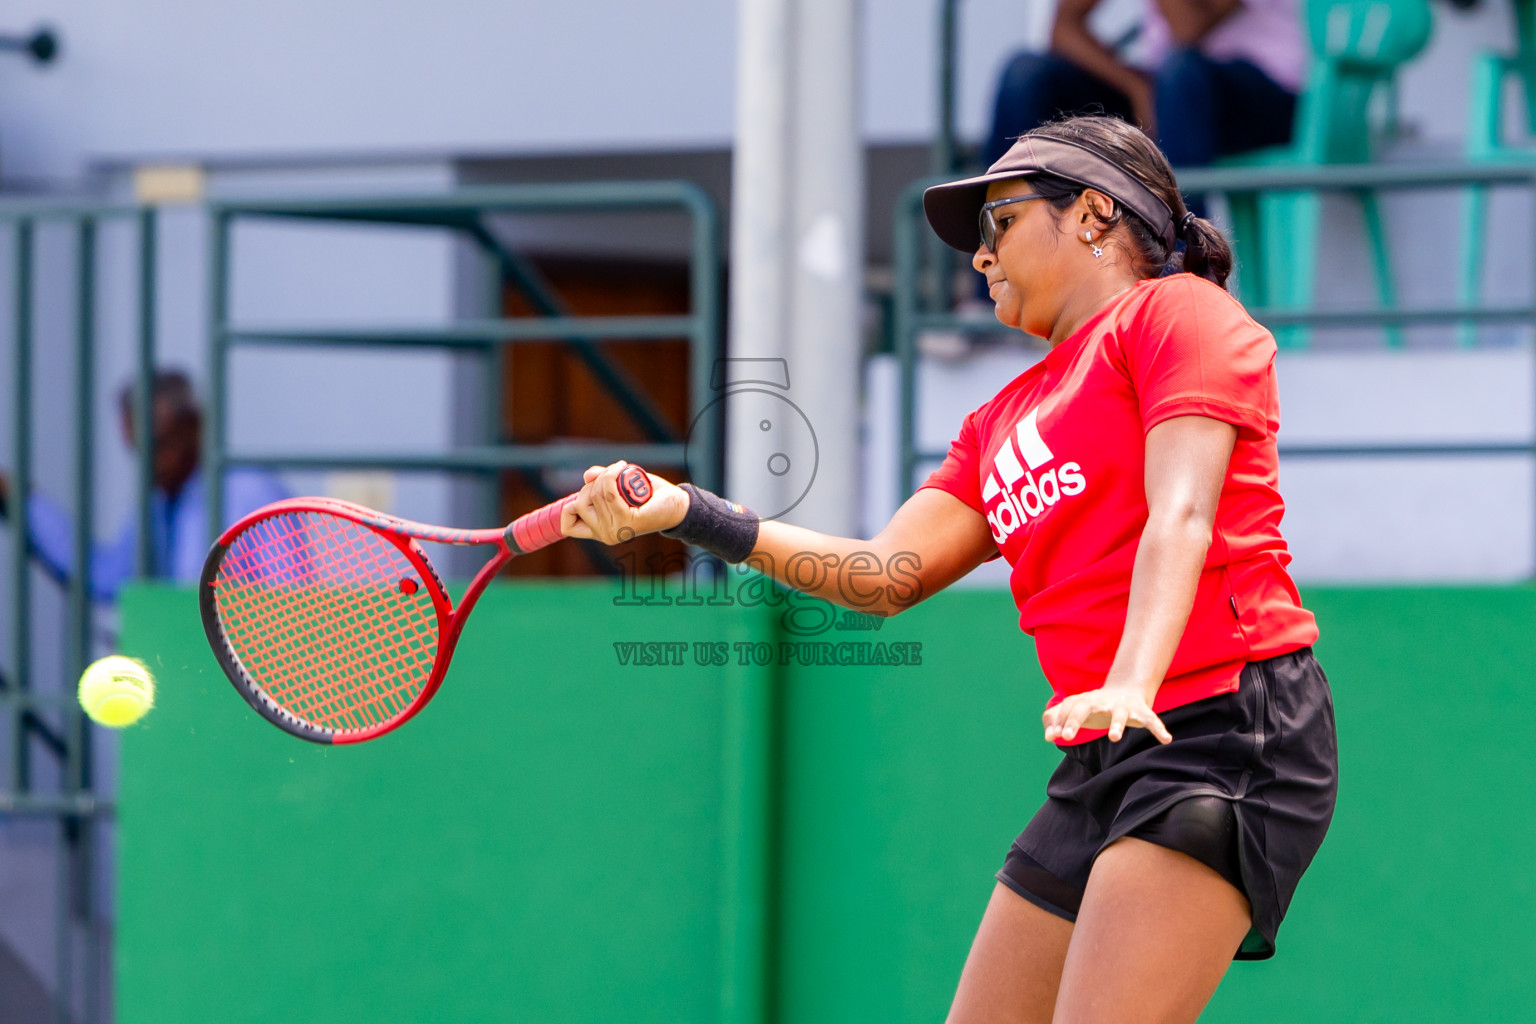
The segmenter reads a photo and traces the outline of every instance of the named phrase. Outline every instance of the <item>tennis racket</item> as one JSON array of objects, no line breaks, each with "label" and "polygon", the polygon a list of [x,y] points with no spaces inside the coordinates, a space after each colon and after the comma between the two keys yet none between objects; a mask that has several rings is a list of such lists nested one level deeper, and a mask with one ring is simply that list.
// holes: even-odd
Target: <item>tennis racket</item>
[{"label": "tennis racket", "polygon": [[[356,743],[376,738],[405,724],[429,702],[440,687],[464,623],[490,580],[513,558],[560,541],[560,514],[577,496],[573,494],[522,516],[503,529],[461,530],[418,524],[332,498],[295,498],[271,504],[248,515],[226,530],[210,550],[199,585],[200,611],[207,638],[223,670],[242,697],[267,720],[295,736],[321,744]],[[472,580],[456,609],[420,545],[421,540],[447,544],[492,546],[494,555]],[[640,467],[630,466],[617,479],[619,494],[634,508],[651,498],[651,481]]]}]

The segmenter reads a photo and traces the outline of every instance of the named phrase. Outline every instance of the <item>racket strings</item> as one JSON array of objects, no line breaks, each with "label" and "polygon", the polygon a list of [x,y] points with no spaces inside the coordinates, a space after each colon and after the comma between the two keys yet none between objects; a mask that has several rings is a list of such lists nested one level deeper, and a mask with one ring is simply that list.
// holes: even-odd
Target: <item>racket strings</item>
[{"label": "racket strings", "polygon": [[428,584],[399,549],[375,531],[331,514],[311,511],[278,514],[254,523],[232,542],[221,563],[214,594],[225,636],[247,673],[281,708],[311,724],[333,729],[360,729],[381,724],[407,710],[428,681],[438,648],[438,623]]}]

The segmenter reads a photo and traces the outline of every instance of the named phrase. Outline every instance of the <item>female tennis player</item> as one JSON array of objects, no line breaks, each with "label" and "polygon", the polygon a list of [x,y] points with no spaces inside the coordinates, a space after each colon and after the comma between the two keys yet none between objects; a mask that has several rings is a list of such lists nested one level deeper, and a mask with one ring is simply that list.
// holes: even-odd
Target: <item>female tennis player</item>
[{"label": "female tennis player", "polygon": [[[950,1022],[1175,1022],[1196,1020],[1233,959],[1266,959],[1298,881],[1323,840],[1336,800],[1336,746],[1330,690],[1310,647],[1318,632],[1288,575],[1277,482],[1275,342],[1224,289],[1233,258],[1217,227],[1187,212],[1167,161],[1145,134],[1113,118],[1081,116],[1027,133],[982,176],[937,186],[924,195],[928,220],[945,243],[968,252],[988,283],[1000,322],[1049,341],[1046,357],[965,418],[943,464],[872,541],[835,538],[758,517],[703,490],[656,481],[657,498],[637,509],[615,498],[618,466],[588,470],[589,482],[562,526],[567,534],[611,542],[658,529],[736,562],[749,560],[781,577],[797,552],[831,556],[916,554],[921,590],[888,585],[875,609],[892,615],[999,554],[1011,564],[1011,589],[1054,693],[1043,717],[1044,739],[1060,745],[1064,758],[1047,785],[1047,800],[1008,851],[963,971]],[[803,573],[785,582],[852,606],[830,572],[807,588]]]}]

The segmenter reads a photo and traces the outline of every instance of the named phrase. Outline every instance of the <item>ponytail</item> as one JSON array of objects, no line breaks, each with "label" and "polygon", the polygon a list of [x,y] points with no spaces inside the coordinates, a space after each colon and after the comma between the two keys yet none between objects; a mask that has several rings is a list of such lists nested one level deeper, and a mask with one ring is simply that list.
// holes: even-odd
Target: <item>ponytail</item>
[{"label": "ponytail", "polygon": [[[1184,244],[1170,252],[1170,238],[1164,221],[1154,226],[1117,201],[1117,210],[1106,227],[1124,223],[1129,233],[1129,253],[1138,276],[1145,278],[1185,271],[1204,278],[1225,289],[1234,264],[1231,247],[1215,223],[1188,213],[1167,158],[1143,132],[1118,118],[1099,115],[1083,115],[1045,124],[1030,131],[1025,137],[1062,140],[1098,154],[1135,179],[1161,201],[1173,218],[1173,235]],[[1067,179],[1045,172],[1029,176],[1032,185],[1058,210],[1067,208],[1085,186],[1080,179]]]},{"label": "ponytail", "polygon": [[1175,252],[1169,261],[1167,273],[1188,272],[1207,279],[1225,289],[1233,267],[1233,254],[1229,244],[1217,226],[1208,220],[1186,213],[1180,233],[1184,242],[1183,253]]}]

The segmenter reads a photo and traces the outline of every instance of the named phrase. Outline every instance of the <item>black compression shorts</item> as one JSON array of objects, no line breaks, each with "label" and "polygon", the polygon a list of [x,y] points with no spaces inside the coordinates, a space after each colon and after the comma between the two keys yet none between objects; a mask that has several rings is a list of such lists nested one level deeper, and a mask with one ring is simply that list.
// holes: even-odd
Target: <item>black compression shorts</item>
[{"label": "black compression shorts", "polygon": [[1064,759],[1047,784],[1048,799],[1015,842],[996,878],[1020,896],[1067,920],[1075,920],[1095,857],[1109,843],[1128,835],[1188,854],[1215,870],[1245,894],[1252,908],[1253,925],[1235,958],[1261,960],[1273,955],[1275,936],[1300,877],[1321,844],[1332,816],[1337,787],[1337,751],[1329,683],[1309,648],[1245,666],[1238,691],[1201,700],[1160,714],[1174,742],[1162,746],[1144,729],[1130,729],[1118,745],[1104,738],[1063,749]]}]

